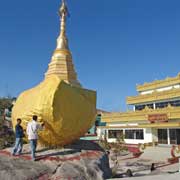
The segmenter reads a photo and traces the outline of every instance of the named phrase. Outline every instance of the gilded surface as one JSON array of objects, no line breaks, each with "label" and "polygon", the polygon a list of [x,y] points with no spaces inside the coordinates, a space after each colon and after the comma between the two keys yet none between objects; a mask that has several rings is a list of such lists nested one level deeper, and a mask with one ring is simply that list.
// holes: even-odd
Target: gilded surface
[{"label": "gilded surface", "polygon": [[126,101],[128,105],[137,104],[146,103],[153,102],[161,100],[165,100],[175,98],[180,97],[180,89],[177,89],[173,88],[175,89],[165,91],[159,92],[156,91],[150,94],[141,95],[135,96],[131,96],[127,97]]},{"label": "gilded surface", "polygon": [[80,87],[81,85],[78,80],[77,77],[77,73],[76,73],[72,59],[72,56],[70,50],[69,51],[68,40],[66,34],[66,21],[68,13],[68,10],[66,5],[64,1],[63,1],[62,5],[59,10],[59,14],[61,18],[61,22],[59,38],[58,36],[57,40],[57,45],[50,62],[49,65],[47,72],[45,73],[45,77],[47,78],[50,76],[55,74],[56,75],[61,79],[68,83],[72,84],[74,86]]},{"label": "gilded surface", "polygon": [[169,105],[167,108],[157,109],[151,109],[147,107],[143,110],[139,111],[135,111],[121,112],[117,113],[119,112],[114,113],[102,114],[102,122],[108,122],[106,123],[115,122],[127,122],[136,123],[138,121],[148,121],[148,115],[159,114],[167,114],[169,120],[178,119],[180,119],[180,107],[173,107]]},{"label": "gilded surface", "polygon": [[177,127],[175,128],[179,127],[178,128],[180,127],[180,123],[176,122],[171,122],[173,123],[169,122],[171,123],[148,123],[144,124],[146,123],[135,125],[131,126],[133,125],[119,126],[110,126],[106,125],[108,126],[102,126],[97,128],[104,129],[122,129],[126,128],[126,129],[130,128],[128,129],[137,128],[173,128]]},{"label": "gilded surface", "polygon": [[13,109],[12,117],[13,119],[13,125],[15,126],[17,118],[22,118],[22,125],[25,130],[27,124],[31,119],[33,114],[38,115],[40,121],[44,121],[46,125],[45,130],[41,131],[39,135],[42,144],[55,145],[64,145],[69,143],[77,139],[85,134],[92,125],[94,121],[96,113],[96,94],[95,92],[76,87],[72,87],[71,85],[66,83],[60,79],[57,75],[53,75],[45,80],[40,84],[36,87],[31,89],[24,92],[19,96]]},{"label": "gilded surface", "polygon": [[138,92],[143,91],[144,91],[160,88],[170,86],[178,84],[180,84],[180,73],[175,77],[171,77],[173,78],[167,77],[166,79],[162,80],[157,80],[149,83],[145,83],[142,85],[137,85],[136,89],[137,89]]},{"label": "gilded surface", "polygon": [[53,55],[47,72],[44,80],[39,85],[20,94],[13,108],[12,115],[12,120],[14,128],[15,126],[17,118],[21,118],[23,128],[26,129],[28,121],[31,121],[33,115],[37,115],[40,122],[45,122],[45,129],[39,133],[39,136],[41,144],[50,145],[65,145],[70,143],[75,140],[84,135],[93,124],[95,120],[96,112],[96,92],[94,91],[83,89],[80,84],[77,78],[72,61],[72,57],[67,45],[67,39],[65,35],[65,19],[67,9],[64,0],[60,10],[60,16],[65,18],[61,20],[61,33],[57,41],[57,47]]}]

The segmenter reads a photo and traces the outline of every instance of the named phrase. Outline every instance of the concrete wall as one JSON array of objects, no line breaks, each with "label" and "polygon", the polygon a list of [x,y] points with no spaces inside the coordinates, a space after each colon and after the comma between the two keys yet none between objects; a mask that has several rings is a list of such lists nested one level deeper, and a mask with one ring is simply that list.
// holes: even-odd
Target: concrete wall
[{"label": "concrete wall", "polygon": [[[143,130],[144,134],[144,138],[143,140],[141,139],[124,139],[125,143],[130,144],[148,143],[150,142],[157,141],[157,130],[153,130],[152,128],[144,128]],[[105,135],[105,134],[104,130],[100,129],[97,129],[97,134],[99,138],[102,137],[104,137]],[[116,142],[116,139],[114,138],[108,138],[108,130],[106,130],[106,139],[107,137],[108,142]],[[121,129],[115,128],[111,130],[123,130],[124,135],[125,133],[125,129]],[[139,128],[131,128],[134,129],[141,129]],[[128,130],[130,130],[129,127]]]}]

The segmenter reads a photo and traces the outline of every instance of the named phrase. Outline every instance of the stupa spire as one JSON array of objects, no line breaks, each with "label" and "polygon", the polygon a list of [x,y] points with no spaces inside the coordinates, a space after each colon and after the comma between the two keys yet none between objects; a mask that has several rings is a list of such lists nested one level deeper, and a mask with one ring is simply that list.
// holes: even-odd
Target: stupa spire
[{"label": "stupa spire", "polygon": [[60,34],[57,40],[57,49],[61,49],[62,50],[67,49],[67,50],[69,49],[68,44],[68,40],[66,34],[66,21],[68,14],[68,10],[67,6],[65,2],[65,0],[62,0],[62,4],[59,10],[59,14],[61,18],[60,33]]},{"label": "stupa spire", "polygon": [[56,75],[61,79],[70,84],[76,86],[81,86],[77,78],[77,75],[74,66],[71,53],[69,49],[67,36],[66,35],[66,21],[68,14],[68,9],[65,0],[62,0],[62,2],[61,6],[59,10],[59,14],[61,19],[60,30],[60,34],[58,38],[57,39],[57,45],[50,62],[47,72],[45,74],[46,79],[52,75]]}]

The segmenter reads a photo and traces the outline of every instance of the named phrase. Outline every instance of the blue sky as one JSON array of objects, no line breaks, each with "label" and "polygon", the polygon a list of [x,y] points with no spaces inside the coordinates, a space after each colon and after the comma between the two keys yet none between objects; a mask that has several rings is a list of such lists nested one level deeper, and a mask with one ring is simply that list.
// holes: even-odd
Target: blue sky
[{"label": "blue sky", "polygon": [[[141,84],[145,82],[150,82],[156,79],[163,79],[169,76],[176,76],[180,70],[180,2],[179,0],[104,0],[67,0],[68,5],[71,16],[68,20],[68,30],[69,45],[73,55],[73,59],[80,83],[86,88],[92,89],[97,91],[97,106],[108,111],[121,111],[126,109],[126,96],[136,95],[135,84]],[[49,62],[56,45],[56,41],[59,31],[59,19],[57,12],[60,4],[60,0],[33,0],[29,1],[25,0],[11,1],[0,0],[0,67],[0,97],[9,94],[17,97],[19,93],[36,85],[43,80]]]}]

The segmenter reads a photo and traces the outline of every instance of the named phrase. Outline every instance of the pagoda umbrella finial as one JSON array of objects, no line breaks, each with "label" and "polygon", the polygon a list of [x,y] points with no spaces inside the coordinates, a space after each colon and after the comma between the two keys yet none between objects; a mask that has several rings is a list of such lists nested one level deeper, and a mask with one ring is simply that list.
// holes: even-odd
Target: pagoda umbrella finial
[{"label": "pagoda umbrella finial", "polygon": [[68,14],[68,10],[65,0],[62,0],[62,4],[59,10],[59,14],[61,17],[62,19],[64,15],[65,18]]},{"label": "pagoda umbrella finial", "polygon": [[67,17],[69,13],[68,14],[68,10],[65,0],[62,0],[62,2],[61,6],[59,10],[59,14],[61,18],[61,22],[60,35],[57,40],[57,49],[65,50],[69,50],[68,41],[67,37],[66,36],[66,17]]}]

